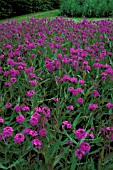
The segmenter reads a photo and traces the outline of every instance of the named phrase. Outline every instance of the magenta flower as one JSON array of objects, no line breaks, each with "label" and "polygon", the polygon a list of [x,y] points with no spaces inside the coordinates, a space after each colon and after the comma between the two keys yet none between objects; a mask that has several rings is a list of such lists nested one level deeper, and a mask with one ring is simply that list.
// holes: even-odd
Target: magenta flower
[{"label": "magenta flower", "polygon": [[110,131],[111,130],[111,126],[110,128],[109,126],[105,128],[107,130],[105,131]]},{"label": "magenta flower", "polygon": [[33,144],[36,148],[40,149],[42,144],[40,140],[38,139],[33,139],[32,142],[32,146]]},{"label": "magenta flower", "polygon": [[3,59],[4,58],[4,54],[1,54],[0,57],[0,59]]},{"label": "magenta flower", "polygon": [[84,151],[85,154],[89,152],[90,151],[90,147],[89,143],[85,142],[82,142],[80,145],[79,149],[82,151]]},{"label": "magenta flower", "polygon": [[21,106],[22,111],[30,111],[30,108],[28,106],[24,105]]},{"label": "magenta flower", "polygon": [[70,54],[75,54],[76,50],[74,48],[70,48]]},{"label": "magenta flower", "polygon": [[25,128],[24,131],[24,133],[29,135],[31,130],[30,128]]},{"label": "magenta flower", "polygon": [[70,79],[68,75],[64,75],[66,76],[63,76],[62,80],[61,78],[62,82],[64,82]]},{"label": "magenta flower", "polygon": [[31,54],[31,58],[35,58],[36,56],[36,54]]},{"label": "magenta flower", "polygon": [[0,119],[0,123],[4,123],[4,120],[1,116]]},{"label": "magenta flower", "polygon": [[65,122],[62,122],[62,128],[65,128],[66,126],[67,129],[71,129],[72,125],[67,121],[63,121]]},{"label": "magenta flower", "polygon": [[77,82],[77,78],[73,77],[68,79],[70,80],[69,81],[73,83],[76,83]]},{"label": "magenta flower", "polygon": [[79,128],[77,131],[76,129],[75,136],[80,140],[86,137],[87,135],[86,131],[83,129]]},{"label": "magenta flower", "polygon": [[57,57],[58,59],[62,59],[62,54],[58,54]]},{"label": "magenta flower", "polygon": [[45,107],[42,108],[42,112],[46,117],[50,117],[50,109],[49,108],[45,106]]},{"label": "magenta flower", "polygon": [[85,81],[84,83],[84,80],[79,80],[79,83],[82,85],[84,85]]},{"label": "magenta flower", "polygon": [[11,108],[12,106],[12,104],[10,103],[8,103],[4,106],[7,108]]},{"label": "magenta flower", "polygon": [[79,92],[77,90],[73,90],[72,93],[72,95],[76,96],[76,94],[77,96]]},{"label": "magenta flower", "polygon": [[33,97],[35,93],[35,90],[30,90],[28,91],[27,91],[26,95],[29,97]]},{"label": "magenta flower", "polygon": [[10,82],[6,82],[4,83],[6,86],[10,86],[12,84]]},{"label": "magenta flower", "polygon": [[112,108],[113,106],[113,104],[109,102],[105,105],[109,108]]},{"label": "magenta flower", "polygon": [[56,102],[58,102],[59,99],[57,98],[52,99]]},{"label": "magenta flower", "polygon": [[23,123],[25,119],[23,115],[19,115],[16,117],[16,121],[19,123]]},{"label": "magenta flower", "polygon": [[98,109],[98,105],[96,104],[89,104],[88,108],[94,111],[97,107]]},{"label": "magenta flower", "polygon": [[68,108],[66,109],[70,110],[74,110],[74,106],[70,105],[66,107]]},{"label": "magenta flower", "polygon": [[41,129],[40,131],[39,129],[39,133],[41,137],[46,136],[48,132],[46,129]]},{"label": "magenta flower", "polygon": [[68,145],[72,145],[74,143],[71,141],[67,141],[66,144]]},{"label": "magenta flower", "polygon": [[95,89],[92,93],[93,96],[98,97],[100,96],[99,92],[96,90]]},{"label": "magenta flower", "polygon": [[3,71],[1,66],[0,69],[0,74],[2,74],[2,70]]},{"label": "magenta flower", "polygon": [[14,109],[16,112],[20,112],[21,108],[20,106],[15,106]]},{"label": "magenta flower", "polygon": [[42,109],[40,107],[36,107],[35,110],[35,111],[40,113],[41,111],[42,113]]},{"label": "magenta flower", "polygon": [[51,72],[55,70],[55,67],[51,61],[46,61],[46,67],[49,72]]},{"label": "magenta flower", "polygon": [[5,77],[6,77],[11,73],[9,71],[5,71],[3,75]]},{"label": "magenta flower", "polygon": [[91,69],[91,67],[90,66],[86,66],[86,70],[90,71]]},{"label": "magenta flower", "polygon": [[30,124],[33,126],[36,126],[38,123],[38,119],[36,117],[32,117],[30,120]]},{"label": "magenta flower", "polygon": [[24,142],[25,137],[24,136],[22,133],[17,133],[14,137],[15,144],[16,143],[20,144],[20,143]]},{"label": "magenta flower", "polygon": [[78,148],[75,152],[75,155],[79,158],[77,159],[82,159],[83,155],[84,155],[84,151],[83,151],[79,149]]},{"label": "magenta flower", "polygon": [[62,66],[61,65],[61,64],[58,60],[54,60],[54,62],[53,62],[55,66],[56,70],[57,69]]},{"label": "magenta flower", "polygon": [[37,82],[33,80],[30,80],[29,82],[32,86],[36,86],[37,84]]},{"label": "magenta flower", "polygon": [[18,80],[16,78],[11,78],[11,83],[14,83]]},{"label": "magenta flower", "polygon": [[84,100],[82,98],[78,98],[77,101],[79,104],[83,104]]},{"label": "magenta flower", "polygon": [[13,133],[13,128],[9,126],[6,126],[3,130],[3,132],[2,133],[5,138],[6,138],[12,135]]},{"label": "magenta flower", "polygon": [[33,130],[30,130],[29,135],[33,136],[31,137],[36,137],[38,135],[37,131]]},{"label": "magenta flower", "polygon": [[83,90],[80,88],[78,88],[76,89],[78,93],[82,93]]},{"label": "magenta flower", "polygon": [[2,133],[0,133],[0,141],[4,139]]},{"label": "magenta flower", "polygon": [[75,88],[74,90],[74,87],[70,87],[69,86],[68,91],[73,92],[74,92]]},{"label": "magenta flower", "polygon": [[36,117],[38,120],[41,116],[38,112],[34,112],[32,116],[32,117]]},{"label": "magenta flower", "polygon": [[88,136],[92,138],[94,138],[94,134],[89,133]]}]

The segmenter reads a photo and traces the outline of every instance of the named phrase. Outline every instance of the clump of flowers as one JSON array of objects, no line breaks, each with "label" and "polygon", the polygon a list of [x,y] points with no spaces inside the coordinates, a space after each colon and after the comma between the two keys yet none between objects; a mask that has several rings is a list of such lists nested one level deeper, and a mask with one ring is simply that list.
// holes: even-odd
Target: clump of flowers
[{"label": "clump of flowers", "polygon": [[11,126],[6,126],[3,130],[2,134],[4,138],[6,138],[12,136],[14,130],[13,129]]},{"label": "clump of flowers", "polygon": [[37,149],[41,149],[42,145],[41,141],[38,139],[33,139],[32,141],[32,145],[34,145]]},{"label": "clump of flowers", "polygon": [[25,119],[23,115],[19,115],[16,117],[16,121],[19,123],[23,123],[25,120]]},{"label": "clump of flowers", "polygon": [[22,133],[17,133],[14,137],[14,141],[19,144],[23,142],[24,142],[25,137],[24,136]]},{"label": "clump of flowers", "polygon": [[87,132],[83,129],[80,128],[76,130],[75,134],[76,138],[80,140],[84,138],[86,138],[87,134]]},{"label": "clump of flowers", "polygon": [[98,105],[96,104],[89,104],[88,108],[93,111],[98,108]]},{"label": "clump of flowers", "polygon": [[62,128],[72,129],[70,128],[72,127],[71,123],[67,122],[69,121],[65,121],[63,122],[62,123]]},{"label": "clump of flowers", "polygon": [[79,147],[75,152],[75,155],[80,159],[82,159],[83,156],[87,154],[90,150],[90,144],[86,142],[82,142]]}]

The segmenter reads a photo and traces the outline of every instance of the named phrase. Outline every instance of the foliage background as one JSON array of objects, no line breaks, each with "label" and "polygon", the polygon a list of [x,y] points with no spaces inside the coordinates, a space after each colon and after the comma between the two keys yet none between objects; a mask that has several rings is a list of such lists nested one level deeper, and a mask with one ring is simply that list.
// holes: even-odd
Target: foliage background
[{"label": "foliage background", "polygon": [[113,1],[111,0],[61,0],[61,4],[60,9],[61,15],[66,15],[68,17],[78,17],[82,16],[91,17],[105,17],[112,16],[113,14]]},{"label": "foliage background", "polygon": [[31,13],[42,11],[45,11],[59,8],[60,2],[59,0],[58,1],[56,0],[1,0],[0,3],[0,19],[8,18],[12,17],[26,14]]}]

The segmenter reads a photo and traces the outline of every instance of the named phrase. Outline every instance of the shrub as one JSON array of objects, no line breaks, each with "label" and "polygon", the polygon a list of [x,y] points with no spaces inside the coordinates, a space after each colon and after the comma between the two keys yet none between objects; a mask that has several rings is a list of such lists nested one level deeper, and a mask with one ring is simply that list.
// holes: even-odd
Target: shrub
[{"label": "shrub", "polygon": [[26,14],[31,13],[42,11],[52,10],[56,8],[59,8],[60,2],[61,1],[51,0],[46,1],[48,0],[1,0],[0,3],[0,19],[10,17],[19,16],[17,15],[22,15]]},{"label": "shrub", "polygon": [[0,20],[1,18],[5,18],[9,17],[12,12],[13,8],[12,10],[11,1],[12,0],[1,0],[0,3]]},{"label": "shrub", "polygon": [[69,17],[78,17],[82,16],[93,17],[105,17],[112,16],[113,14],[113,1],[111,0],[105,1],[107,0],[62,0],[61,2],[60,11],[61,15],[67,15]]},{"label": "shrub", "polygon": [[12,2],[13,14],[12,12],[11,16],[16,16],[14,15],[18,16],[16,15],[22,15],[30,13],[32,13],[32,0],[13,0]]},{"label": "shrub", "polygon": [[8,17],[8,18],[11,17],[19,15],[28,14],[26,13],[31,13],[32,11],[32,0],[2,0],[0,3],[0,8],[1,6],[0,13],[0,19]]},{"label": "shrub", "polygon": [[33,12],[42,11],[52,10],[53,8],[53,2],[50,0],[46,1],[48,0],[42,0],[44,1],[40,0],[33,0],[32,2]]},{"label": "shrub", "polygon": [[51,0],[53,3],[53,8],[55,9],[59,9],[60,7],[60,0]]}]

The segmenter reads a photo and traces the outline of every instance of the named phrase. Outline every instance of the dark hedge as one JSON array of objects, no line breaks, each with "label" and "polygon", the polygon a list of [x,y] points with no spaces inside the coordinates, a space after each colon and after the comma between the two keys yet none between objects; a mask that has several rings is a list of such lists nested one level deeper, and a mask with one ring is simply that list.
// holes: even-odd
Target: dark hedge
[{"label": "dark hedge", "polygon": [[8,18],[12,17],[26,14],[31,13],[42,11],[52,10],[54,9],[58,9],[60,5],[60,1],[58,0],[0,0],[0,19]]}]

